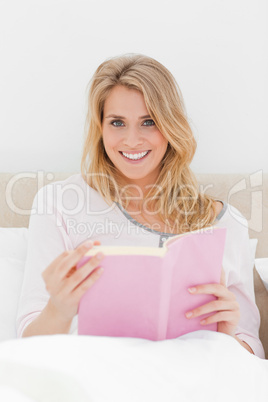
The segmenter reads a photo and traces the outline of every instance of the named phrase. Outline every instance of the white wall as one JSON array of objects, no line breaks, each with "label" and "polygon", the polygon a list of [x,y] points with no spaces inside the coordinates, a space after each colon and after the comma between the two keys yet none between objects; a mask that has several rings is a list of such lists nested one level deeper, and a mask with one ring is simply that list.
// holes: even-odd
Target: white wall
[{"label": "white wall", "polygon": [[181,87],[191,124],[198,142],[198,149],[192,165],[194,171],[199,173],[210,172],[254,172],[261,169],[268,172],[268,120],[267,116],[268,104],[268,54],[268,8],[266,0],[174,0],[156,1],[136,0],[131,3],[123,0],[104,1],[100,0],[0,0],[0,114],[0,171],[10,172],[43,170],[68,172],[79,171],[85,112],[86,86],[97,66],[108,57],[130,52],[145,54],[155,58],[169,68]]}]

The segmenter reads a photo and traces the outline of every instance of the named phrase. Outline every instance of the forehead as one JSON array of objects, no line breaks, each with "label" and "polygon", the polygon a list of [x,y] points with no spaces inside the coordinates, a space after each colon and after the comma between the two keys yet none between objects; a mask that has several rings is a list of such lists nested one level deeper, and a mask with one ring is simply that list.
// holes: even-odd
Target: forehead
[{"label": "forehead", "polygon": [[123,86],[115,86],[111,91],[105,101],[104,106],[104,114],[115,113],[124,115],[124,113],[129,114],[130,112],[135,113],[148,113],[145,103],[143,95],[140,91],[134,89],[130,89]]}]

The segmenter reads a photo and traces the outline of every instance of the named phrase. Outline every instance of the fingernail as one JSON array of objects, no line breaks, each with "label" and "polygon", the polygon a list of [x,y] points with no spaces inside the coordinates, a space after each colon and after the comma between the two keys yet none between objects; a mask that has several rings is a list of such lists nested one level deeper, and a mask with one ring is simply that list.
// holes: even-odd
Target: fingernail
[{"label": "fingernail", "polygon": [[188,290],[191,294],[192,293],[196,292],[196,288],[194,287],[190,287],[192,288],[188,288]]},{"label": "fingernail", "polygon": [[96,258],[99,260],[103,258],[104,256],[105,255],[101,252],[100,252],[96,254]]},{"label": "fingernail", "polygon": [[185,314],[187,318],[189,318],[194,314],[192,312],[188,312]]},{"label": "fingernail", "polygon": [[99,270],[98,268],[97,274],[100,275],[101,275],[104,270],[104,268],[100,268]]}]

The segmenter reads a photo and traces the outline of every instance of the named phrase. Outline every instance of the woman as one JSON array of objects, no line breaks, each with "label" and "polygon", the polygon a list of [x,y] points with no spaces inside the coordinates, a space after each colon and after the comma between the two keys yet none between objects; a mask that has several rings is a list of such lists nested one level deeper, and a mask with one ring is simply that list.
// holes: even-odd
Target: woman
[{"label": "woman", "polygon": [[[80,259],[93,244],[114,245],[144,245],[162,247],[164,241],[170,236],[214,224],[227,228],[227,235],[221,283],[217,284],[196,285],[193,294],[207,293],[216,296],[216,300],[186,313],[189,319],[208,313],[215,313],[202,322],[204,326],[213,322],[218,322],[218,331],[232,336],[248,351],[263,358],[264,352],[258,334],[260,318],[254,299],[248,234],[245,219],[243,226],[235,220],[229,212],[226,204],[201,193],[189,166],[196,150],[196,143],[187,120],[180,91],[172,74],[156,60],[142,55],[126,55],[108,60],[100,65],[93,76],[89,92],[89,108],[86,135],[81,165],[81,174],[73,175],[64,181],[52,183],[40,189],[34,200],[33,208],[45,208],[45,214],[31,214],[29,229],[29,246],[26,264],[26,269],[18,317],[18,335],[23,336],[74,332],[77,326],[77,311],[80,298],[99,278],[102,272],[101,266],[102,254],[98,255],[77,271],[76,265]],[[77,196],[67,190],[76,190]]]}]

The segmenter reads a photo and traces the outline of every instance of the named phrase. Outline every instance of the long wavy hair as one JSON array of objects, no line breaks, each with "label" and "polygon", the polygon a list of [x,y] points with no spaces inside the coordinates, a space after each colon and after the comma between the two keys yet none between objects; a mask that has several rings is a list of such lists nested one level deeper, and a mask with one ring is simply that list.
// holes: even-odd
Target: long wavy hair
[{"label": "long wavy hair", "polygon": [[105,61],[98,67],[89,83],[88,98],[88,109],[85,127],[85,135],[81,163],[81,174],[85,181],[93,188],[100,193],[110,206],[114,202],[119,202],[123,208],[128,209],[128,199],[132,194],[130,189],[124,188],[124,200],[120,196],[120,189],[127,184],[108,156],[104,148],[102,137],[102,125],[104,104],[111,91],[115,86],[122,85],[128,88],[137,90],[142,93],[148,112],[159,130],[168,141],[167,150],[161,162],[160,174],[154,184],[144,196],[143,200],[147,208],[153,215],[157,210],[157,217],[169,227],[168,232],[181,233],[202,228],[212,224],[216,216],[214,198],[200,192],[198,184],[189,166],[193,158],[196,148],[196,142],[189,124],[187,118],[181,91],[175,79],[169,70],[153,58],[139,54],[125,54]]}]

